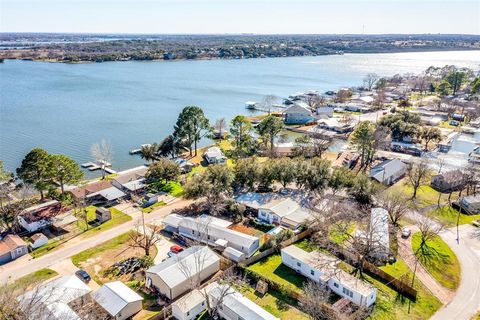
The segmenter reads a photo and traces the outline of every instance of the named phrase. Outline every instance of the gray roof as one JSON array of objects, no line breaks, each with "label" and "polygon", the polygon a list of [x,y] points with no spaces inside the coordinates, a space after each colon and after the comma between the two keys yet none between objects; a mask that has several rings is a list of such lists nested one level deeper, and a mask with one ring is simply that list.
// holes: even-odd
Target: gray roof
[{"label": "gray roof", "polygon": [[143,298],[134,291],[120,281],[116,281],[109,283],[105,284],[92,295],[94,300],[104,308],[110,315],[115,316],[122,310],[130,303],[143,300]]},{"label": "gray roof", "polygon": [[380,182],[382,182],[385,180],[401,171],[405,170],[406,169],[406,165],[401,160],[397,159],[390,159],[392,160],[387,160],[383,162],[372,168],[370,172],[370,176]]},{"label": "gray roof", "polygon": [[[219,264],[220,259],[212,250],[205,246],[193,246],[181,252],[175,256],[166,260],[159,264],[150,268],[145,272],[155,274],[162,279],[165,284],[171,288],[173,288],[187,280],[189,276],[193,276],[215,264]],[[195,262],[200,256],[203,261],[202,266],[200,266]]]},{"label": "gray roof", "polygon": [[299,114],[312,115],[312,113],[307,107],[308,105],[304,104],[307,106],[301,105],[298,103],[294,103],[294,104],[286,109],[285,108],[284,114]]},{"label": "gray roof", "polygon": [[139,179],[130,181],[122,184],[122,186],[131,191],[135,191],[143,188],[146,186],[146,182],[145,184],[146,179],[145,178],[141,178]]},{"label": "gray roof", "polygon": [[97,195],[100,195],[107,200],[110,201],[118,199],[124,197],[126,194],[122,191],[115,187],[110,187],[108,188],[88,195],[87,198],[93,197]]}]

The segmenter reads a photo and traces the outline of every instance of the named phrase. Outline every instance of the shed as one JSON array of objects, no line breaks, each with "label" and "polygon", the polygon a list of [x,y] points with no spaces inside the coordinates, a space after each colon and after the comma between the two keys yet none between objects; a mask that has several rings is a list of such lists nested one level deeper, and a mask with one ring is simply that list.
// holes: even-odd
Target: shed
[{"label": "shed", "polygon": [[47,244],[48,242],[48,238],[42,233],[36,233],[30,237],[31,241],[30,247],[33,249],[35,249]]},{"label": "shed", "polygon": [[105,284],[92,295],[93,299],[116,320],[121,320],[129,318],[135,314],[142,310],[142,302],[143,298],[134,291],[120,281],[117,281]]},{"label": "shed", "polygon": [[242,252],[231,247],[226,247],[222,254],[223,254],[223,256],[233,261],[238,262],[244,259],[245,258],[245,254]]},{"label": "shed", "polygon": [[191,320],[196,319],[198,315],[202,313],[206,308],[206,303],[204,295],[197,289],[195,289],[176,301],[172,305],[172,314],[175,319],[180,320]]},{"label": "shed", "polygon": [[102,223],[112,219],[110,210],[107,209],[102,207],[97,207],[95,211],[96,219],[97,221],[101,223]]}]

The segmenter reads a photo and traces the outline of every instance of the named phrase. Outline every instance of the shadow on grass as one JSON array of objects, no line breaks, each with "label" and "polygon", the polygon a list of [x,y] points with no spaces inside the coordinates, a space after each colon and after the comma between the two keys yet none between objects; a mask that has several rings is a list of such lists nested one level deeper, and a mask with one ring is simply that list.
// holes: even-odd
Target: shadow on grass
[{"label": "shadow on grass", "polygon": [[282,264],[276,268],[273,273],[279,277],[299,288],[303,287],[304,278],[285,265]]}]

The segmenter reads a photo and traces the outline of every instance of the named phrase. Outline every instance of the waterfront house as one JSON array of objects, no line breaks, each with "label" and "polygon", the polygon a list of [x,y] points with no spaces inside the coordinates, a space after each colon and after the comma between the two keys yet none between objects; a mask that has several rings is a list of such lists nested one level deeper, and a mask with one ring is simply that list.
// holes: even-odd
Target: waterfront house
[{"label": "waterfront house", "polygon": [[31,233],[53,225],[55,217],[66,212],[66,208],[63,207],[61,202],[56,200],[52,200],[41,204],[30,207],[24,210],[17,218],[18,223],[26,230]]},{"label": "waterfront house", "polygon": [[148,170],[148,166],[141,166],[134,168],[120,172],[111,180],[111,184],[115,187],[128,194],[130,193],[134,193],[138,194],[143,192],[146,186],[145,181],[145,176]]},{"label": "waterfront house", "polygon": [[338,261],[334,258],[317,251],[307,252],[303,250],[295,245],[291,245],[281,250],[282,263],[311,280],[325,285],[329,290],[359,306],[365,307],[369,307],[375,303],[377,290],[376,288],[346,272],[338,268]]},{"label": "waterfront house", "polygon": [[70,276],[66,275],[51,281],[27,292],[17,298],[21,309],[27,313],[28,320],[74,320],[81,319],[75,310],[74,305],[78,303],[82,305],[84,301],[88,301],[91,290],[88,286],[77,277],[73,275]]},{"label": "waterfront house", "polygon": [[208,286],[208,295],[212,305],[217,307],[218,314],[222,319],[229,320],[239,320],[243,319],[247,320],[280,320],[265,310],[227,284],[221,284],[214,282]]},{"label": "waterfront house", "polygon": [[293,105],[289,107],[283,112],[284,120],[285,124],[306,124],[311,122],[315,120],[315,119],[312,113],[306,105],[301,105],[298,103],[294,103]]},{"label": "waterfront house", "polygon": [[239,195],[236,199],[237,202],[243,204],[256,212],[258,219],[265,223],[281,225],[285,226],[294,230],[298,228],[303,224],[313,219],[313,214],[305,205],[305,200],[302,194],[294,193],[285,195],[277,193],[258,193],[250,192]]},{"label": "waterfront house", "polygon": [[[173,257],[169,258],[157,265],[153,266],[146,271],[146,287],[156,290],[160,294],[171,300],[178,297],[191,289],[191,279],[196,279],[200,282],[204,281],[220,270],[220,258],[212,250],[205,246],[193,246],[179,253]],[[199,259],[203,260],[201,264],[198,263]]]},{"label": "waterfront house", "polygon": [[121,320],[128,319],[143,309],[142,304],[143,298],[138,294],[123,283],[119,281],[114,281],[103,285],[102,287],[92,294],[93,300],[99,305],[115,320]]},{"label": "waterfront house", "polygon": [[438,191],[445,193],[461,190],[465,187],[465,183],[464,176],[461,170],[458,169],[450,171],[444,173],[433,176],[431,180],[431,186]]},{"label": "waterfront house", "polygon": [[220,148],[218,147],[209,147],[203,156],[209,165],[210,164],[225,164],[227,161],[227,159],[223,154]]},{"label": "waterfront house", "polygon": [[398,159],[393,159],[389,160],[386,160],[379,164],[373,167],[370,171],[369,176],[379,182],[386,185],[390,185],[401,178],[406,173],[407,167],[405,163]]},{"label": "waterfront house", "polygon": [[476,194],[478,195],[473,195],[461,197],[459,201],[458,202],[460,207],[469,214],[480,214],[480,194]]},{"label": "waterfront house", "polygon": [[318,128],[333,131],[342,134],[350,132],[353,130],[353,125],[349,125],[340,123],[339,118],[330,118],[326,119],[322,119],[318,120]]},{"label": "waterfront house", "polygon": [[19,257],[24,255],[28,253],[28,249],[27,244],[18,236],[13,234],[9,234],[0,240],[0,265],[7,263],[16,259]]},{"label": "waterfront house", "polygon": [[98,181],[91,182],[83,186],[74,188],[68,191],[72,196],[72,197],[76,202],[80,202],[87,201],[87,196],[109,188],[112,187],[110,181],[102,180]]}]

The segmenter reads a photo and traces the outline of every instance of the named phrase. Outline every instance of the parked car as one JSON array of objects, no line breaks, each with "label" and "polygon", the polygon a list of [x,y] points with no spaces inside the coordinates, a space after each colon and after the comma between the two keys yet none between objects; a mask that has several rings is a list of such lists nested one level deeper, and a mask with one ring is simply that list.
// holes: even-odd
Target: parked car
[{"label": "parked car", "polygon": [[411,235],[411,231],[410,229],[405,227],[404,229],[403,227],[401,234],[402,238],[406,239]]},{"label": "parked car", "polygon": [[480,219],[472,221],[472,225],[476,227],[480,228]]},{"label": "parked car", "polygon": [[170,250],[171,252],[176,254],[182,252],[183,250],[184,249],[180,246],[178,245],[175,245],[171,246]]},{"label": "parked car", "polygon": [[175,253],[174,253],[170,251],[167,253],[168,258],[169,257],[170,258],[175,256]]},{"label": "parked car", "polygon": [[75,275],[79,278],[84,282],[89,282],[91,279],[90,275],[84,270],[79,270],[75,272]]}]

